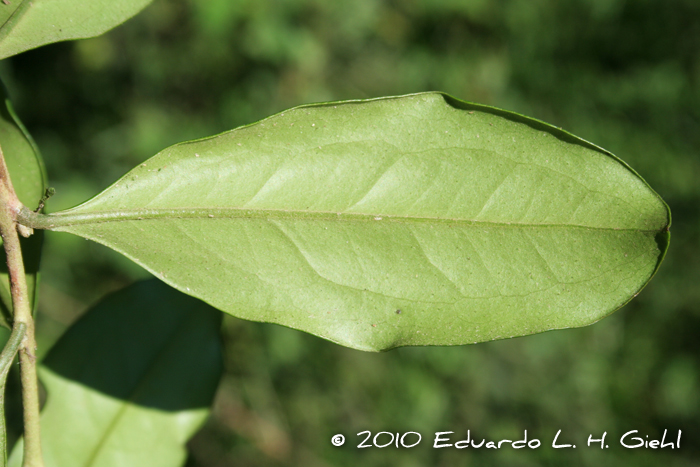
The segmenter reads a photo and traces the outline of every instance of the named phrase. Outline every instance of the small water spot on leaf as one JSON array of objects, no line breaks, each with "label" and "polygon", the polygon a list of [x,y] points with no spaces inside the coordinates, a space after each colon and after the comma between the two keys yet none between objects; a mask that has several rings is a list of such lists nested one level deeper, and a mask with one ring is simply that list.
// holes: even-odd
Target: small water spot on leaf
[{"label": "small water spot on leaf", "polygon": [[378,220],[376,221],[382,220],[382,217],[374,217],[374,220]]},{"label": "small water spot on leaf", "polygon": [[201,156],[197,153],[195,153],[195,157],[197,157],[197,158]]}]

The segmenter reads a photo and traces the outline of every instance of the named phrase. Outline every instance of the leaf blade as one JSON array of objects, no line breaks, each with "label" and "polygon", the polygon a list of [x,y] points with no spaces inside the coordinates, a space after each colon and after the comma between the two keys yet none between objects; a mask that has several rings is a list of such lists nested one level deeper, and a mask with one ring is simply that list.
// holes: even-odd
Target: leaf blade
[{"label": "leaf blade", "polygon": [[[107,466],[125,465],[174,466],[183,464],[186,457],[184,445],[206,418],[222,370],[221,347],[219,336],[221,313],[154,280],[140,282],[110,296],[91,310],[68,331],[51,350],[40,368],[40,374],[49,394],[42,416],[42,444],[46,465]],[[15,447],[10,465],[18,465],[21,449]]]},{"label": "leaf blade", "polygon": [[118,0],[114,1],[98,0],[83,1],[69,0],[18,0],[9,4],[0,5],[0,60],[43,45],[66,40],[87,38],[99,35],[115,27],[133,16],[147,6],[153,0]]},{"label": "leaf blade", "polygon": [[547,124],[502,110],[462,102],[438,92],[399,97],[300,107],[221,135],[168,148],[83,205],[45,218],[28,220],[28,224],[70,232],[98,241],[127,255],[169,283],[239,317],[288,325],[358,349],[381,350],[401,345],[462,344],[588,324],[621,307],[650,280],[666,250],[670,214],[665,204],[632,169],[608,152]]}]

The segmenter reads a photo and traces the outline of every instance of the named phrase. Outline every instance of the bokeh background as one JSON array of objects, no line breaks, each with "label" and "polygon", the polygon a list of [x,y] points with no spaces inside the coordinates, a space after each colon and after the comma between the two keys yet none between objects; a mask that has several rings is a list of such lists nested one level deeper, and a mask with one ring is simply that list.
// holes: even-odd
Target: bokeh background
[{"label": "bokeh background", "polygon": [[[348,0],[156,0],[144,12],[108,34],[94,39],[50,45],[1,62],[0,69],[18,112],[41,148],[55,195],[48,203],[49,212],[73,206],[102,190],[135,165],[175,142],[217,134],[299,104],[441,90],[460,98],[508,109],[547,121],[610,150],[635,168],[666,200],[674,214],[671,248],[657,276],[636,299],[615,314],[590,327],[463,347],[404,348],[380,354],[357,352],[287,328],[225,318],[226,370],[210,420],[190,444],[189,466],[492,466],[683,466],[700,465],[700,208],[700,3],[696,0]],[[69,325],[102,296],[149,274],[105,247],[65,234],[47,233],[38,313],[40,353],[44,353]],[[480,439],[521,439],[524,430],[544,444],[537,450],[431,449],[434,431],[454,431],[458,440],[469,431]],[[423,444],[413,449],[357,449],[359,431],[422,432]],[[635,429],[650,438],[683,430],[681,450],[624,449],[617,444],[622,433]],[[589,433],[599,438],[606,430],[610,449],[584,446]],[[552,449],[550,444],[557,430],[578,449]],[[329,439],[338,432],[348,437],[345,447],[333,447]]]}]

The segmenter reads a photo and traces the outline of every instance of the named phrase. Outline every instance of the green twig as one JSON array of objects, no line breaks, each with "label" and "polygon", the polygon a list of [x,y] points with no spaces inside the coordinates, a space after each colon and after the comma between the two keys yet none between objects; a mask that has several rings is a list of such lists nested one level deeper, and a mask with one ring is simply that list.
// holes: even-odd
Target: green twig
[{"label": "green twig", "polygon": [[19,356],[21,368],[20,376],[22,387],[24,430],[24,448],[23,467],[44,467],[41,449],[39,414],[39,397],[36,367],[36,345],[31,303],[28,296],[25,272],[17,227],[16,217],[23,207],[16,195],[12,185],[2,151],[0,148],[0,229],[6,254],[13,308],[13,330],[22,324],[27,327],[19,348]]}]

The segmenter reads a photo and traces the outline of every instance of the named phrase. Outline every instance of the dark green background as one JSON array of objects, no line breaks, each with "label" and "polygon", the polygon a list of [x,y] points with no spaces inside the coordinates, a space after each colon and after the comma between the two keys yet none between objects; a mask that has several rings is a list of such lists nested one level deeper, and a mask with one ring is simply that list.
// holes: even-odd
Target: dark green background
[{"label": "dark green background", "polygon": [[[47,205],[51,212],[85,200],[164,147],[180,141],[215,134],[303,103],[441,90],[462,99],[497,106],[545,120],[612,151],[636,169],[665,199],[674,213],[671,248],[657,276],[628,306],[594,326],[472,346],[448,348],[405,348],[378,355],[353,351],[283,327],[225,319],[226,371],[209,424],[192,440],[189,466],[335,466],[576,465],[685,466],[700,463],[699,217],[700,183],[700,3],[696,0],[414,0],[400,1],[358,0],[157,0],[140,15],[101,38],[52,45],[0,62],[0,70],[20,115],[42,149],[55,195]],[[48,233],[38,317],[41,354],[89,306],[105,294],[149,274],[102,246],[65,234]],[[454,431],[459,438],[469,430],[478,438],[519,439],[525,430],[544,444],[537,450],[430,449],[434,431]],[[360,431],[421,431],[423,443],[414,449],[355,449]],[[622,433],[635,429],[652,437],[684,430],[681,450],[626,450],[617,443]],[[549,445],[558,429],[579,448],[555,450]],[[588,434],[598,437],[607,430],[610,449],[585,448]],[[347,435],[346,446],[333,448],[329,438],[338,432]]]}]

